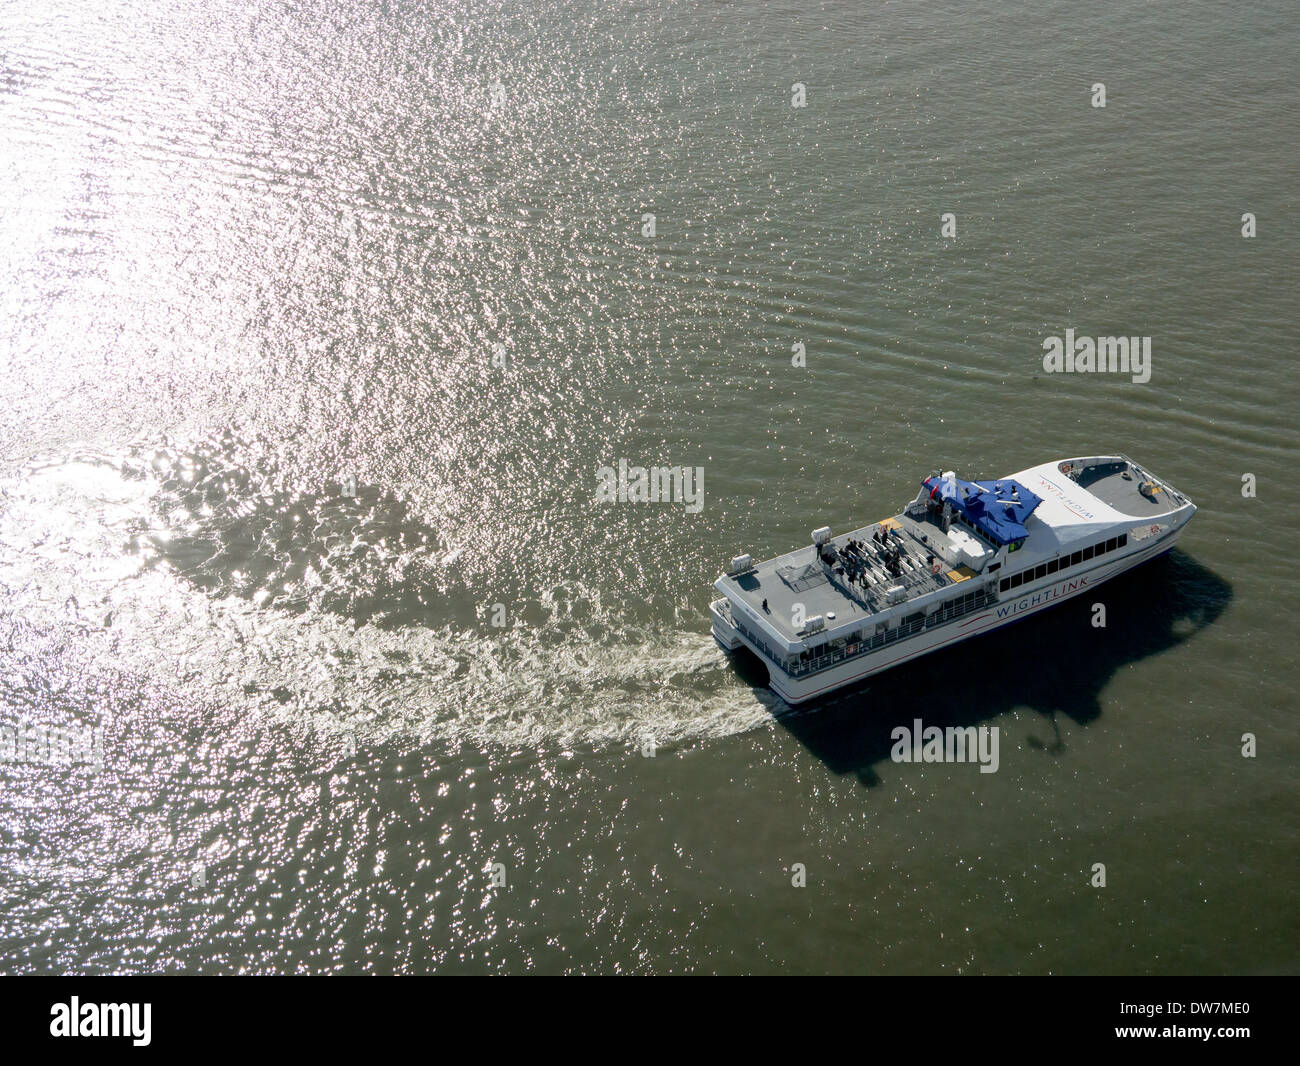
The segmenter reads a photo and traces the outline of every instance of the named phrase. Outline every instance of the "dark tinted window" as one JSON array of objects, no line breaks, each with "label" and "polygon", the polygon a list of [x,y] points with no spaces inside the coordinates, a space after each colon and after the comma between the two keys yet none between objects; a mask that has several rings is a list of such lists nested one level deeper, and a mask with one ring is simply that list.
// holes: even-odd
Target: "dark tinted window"
[{"label": "dark tinted window", "polygon": [[1010,580],[1005,578],[1000,581],[1000,591],[1004,592],[1008,590],[1010,586]]},{"label": "dark tinted window", "polygon": [[1082,552],[1074,552],[1070,557],[1069,565],[1074,566],[1079,564],[1082,559]]},{"label": "dark tinted window", "polygon": [[1115,550],[1118,541],[1114,538],[1107,540],[1105,550],[1108,552]]},{"label": "dark tinted window", "polygon": [[1092,559],[1094,555],[1094,547],[1091,545],[1082,550],[1082,559],[1085,561]]},{"label": "dark tinted window", "polygon": [[1046,576],[1047,569],[1045,564],[1041,564],[1035,568],[1034,577],[1036,580]]},{"label": "dark tinted window", "polygon": [[1010,587],[1013,588],[1018,587],[1022,582],[1023,578],[1023,574],[1015,574],[1010,580]]},{"label": "dark tinted window", "polygon": [[1052,560],[1047,565],[1047,574],[1053,574],[1057,572],[1059,568],[1059,560]]},{"label": "dark tinted window", "polygon": [[1127,534],[1122,534],[1118,539],[1118,546],[1122,547],[1126,546],[1127,542]]}]

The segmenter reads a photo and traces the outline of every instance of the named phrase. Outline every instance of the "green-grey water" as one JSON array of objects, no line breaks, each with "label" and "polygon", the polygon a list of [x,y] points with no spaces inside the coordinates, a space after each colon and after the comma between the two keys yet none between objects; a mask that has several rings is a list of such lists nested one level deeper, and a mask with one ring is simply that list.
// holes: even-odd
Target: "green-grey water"
[{"label": "green-grey water", "polygon": [[[55,1],[0,12],[0,295],[4,306],[0,430],[0,723],[14,731],[102,729],[102,759],[0,762],[0,968],[5,972],[544,972],[1229,973],[1294,971],[1300,962],[1294,577],[1297,230],[1298,20],[1293,4],[758,4],[389,2]],[[1201,509],[1175,554],[1103,589],[1107,627],[1081,602],[906,667],[794,715],[783,711],[754,662],[729,663],[708,632],[710,584],[734,554],[781,554],[824,523],[842,531],[895,512],[934,468],[995,477],[1053,458],[1123,451],[1188,493]],[[890,729],[914,720],[999,727],[999,770],[891,762]],[[1152,337],[1152,378],[1044,373],[1042,341],[1065,331]],[[597,468],[618,463],[703,467],[704,507],[596,503]]]}]

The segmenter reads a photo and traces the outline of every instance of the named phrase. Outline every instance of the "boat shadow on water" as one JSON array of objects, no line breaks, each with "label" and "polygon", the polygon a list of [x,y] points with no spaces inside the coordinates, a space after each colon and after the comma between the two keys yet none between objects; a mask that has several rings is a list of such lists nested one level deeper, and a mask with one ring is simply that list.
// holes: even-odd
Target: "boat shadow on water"
[{"label": "boat shadow on water", "polygon": [[[776,699],[776,721],[836,774],[854,773],[867,786],[881,783],[874,766],[890,757],[892,729],[919,719],[927,726],[979,726],[1017,708],[1028,708],[1043,716],[1047,737],[1029,741],[1053,755],[1063,751],[1058,714],[1083,726],[1101,717],[1101,695],[1117,671],[1175,647],[1216,622],[1232,600],[1232,586],[1177,548],[1170,553],[1100,586],[1096,594],[1073,600],[1025,620],[893,668],[854,687],[793,709]],[[766,686],[765,667],[748,652],[736,661],[741,677],[754,686]],[[1105,604],[1106,627],[1093,627],[1093,603]]]}]

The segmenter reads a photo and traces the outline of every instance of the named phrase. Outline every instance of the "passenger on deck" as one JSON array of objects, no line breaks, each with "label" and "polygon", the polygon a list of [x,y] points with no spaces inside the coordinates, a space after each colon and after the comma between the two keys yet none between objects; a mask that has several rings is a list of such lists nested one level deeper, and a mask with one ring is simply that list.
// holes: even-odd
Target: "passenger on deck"
[{"label": "passenger on deck", "polygon": [[766,613],[770,613],[770,609],[768,601],[765,597],[762,602],[762,610]]}]

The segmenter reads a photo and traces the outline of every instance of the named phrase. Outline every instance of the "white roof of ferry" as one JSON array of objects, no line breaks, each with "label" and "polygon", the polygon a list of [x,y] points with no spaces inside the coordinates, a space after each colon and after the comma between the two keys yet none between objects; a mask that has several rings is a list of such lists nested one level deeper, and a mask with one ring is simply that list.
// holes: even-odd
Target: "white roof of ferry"
[{"label": "white roof of ferry", "polygon": [[1013,479],[1040,497],[1042,502],[1024,523],[1029,535],[1021,551],[1051,555],[1077,541],[1094,540],[1113,526],[1117,535],[1134,525],[1134,518],[1120,513],[1059,471],[1061,460],[1029,468],[1011,475]]}]

